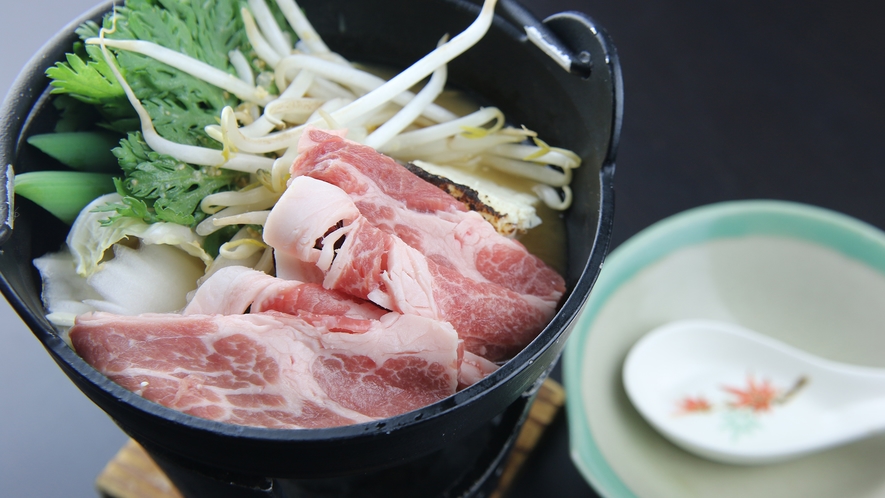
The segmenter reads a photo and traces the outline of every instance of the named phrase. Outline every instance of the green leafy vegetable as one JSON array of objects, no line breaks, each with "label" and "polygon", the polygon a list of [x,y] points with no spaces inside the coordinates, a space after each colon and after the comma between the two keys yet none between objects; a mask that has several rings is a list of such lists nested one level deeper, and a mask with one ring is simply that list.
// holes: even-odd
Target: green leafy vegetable
[{"label": "green leafy vegetable", "polygon": [[66,54],[66,63],[59,62],[45,72],[51,79],[52,93],[57,94],[61,93],[70,94],[81,101],[92,104],[103,104],[111,101],[126,102],[123,88],[116,80],[109,66],[101,55],[99,47],[91,46],[85,48],[90,57],[86,62],[81,56],[73,53]]},{"label": "green leafy vegetable", "polygon": [[[193,226],[206,216],[198,207],[203,197],[215,192],[235,188],[244,175],[216,168],[196,167],[152,151],[140,136],[138,122],[121,86],[116,80],[99,47],[78,42],[67,59],[48,70],[53,93],[95,106],[102,118],[101,127],[129,134],[112,153],[125,175],[114,183],[123,200],[101,210],[117,212],[105,221],[107,225],[122,217],[136,218],[149,223],[164,221]],[[236,74],[227,54],[238,49],[250,60],[258,61],[246,35],[240,12],[245,3],[240,0],[128,0],[125,5],[106,15],[100,23],[88,22],[78,28],[77,33],[82,40],[98,36],[101,27],[106,28],[106,37],[112,39],[137,39],[151,42],[188,55],[229,73]],[[114,61],[150,116],[160,136],[177,143],[218,149],[222,146],[203,131],[207,125],[217,124],[222,108],[240,104],[236,97],[212,85],[149,57],[122,50],[113,52]],[[62,139],[41,139],[48,141],[57,159],[62,152]],[[59,130],[81,129],[79,124],[72,119]],[[274,16],[283,17],[274,5]],[[75,153],[86,154],[85,146]],[[77,107],[66,103],[61,109]],[[69,158],[61,162],[74,166]]]},{"label": "green leafy vegetable", "polygon": [[51,93],[56,94],[68,95],[81,102],[95,106],[105,122],[105,127],[123,132],[135,129],[137,122],[134,111],[128,101],[122,88],[115,78],[103,56],[99,47],[93,46],[84,47],[81,42],[75,49],[77,53],[67,54],[65,63],[58,63],[45,72],[52,80],[50,84],[52,88]]},{"label": "green leafy vegetable", "polygon": [[59,113],[59,118],[55,126],[54,131],[58,133],[65,133],[69,132],[94,130],[97,122],[98,124],[102,119],[102,115],[95,106],[83,102],[69,95],[56,95],[52,101],[53,106]]},{"label": "green leafy vegetable", "polygon": [[124,180],[115,179],[116,190],[123,198],[122,204],[113,204],[106,209],[115,209],[118,214],[109,218],[107,223],[111,223],[120,217],[138,218],[149,223],[163,221],[192,226],[202,220],[206,216],[199,208],[200,201],[211,193],[232,188],[245,175],[232,171],[209,167],[196,167],[151,150],[139,133],[131,133],[113,152],[126,175]]},{"label": "green leafy vegetable", "polygon": [[[228,53],[234,49],[249,50],[239,15],[239,3],[232,0],[213,0],[205,1],[131,0],[103,18],[102,25],[110,31],[106,36],[112,39],[138,39],[152,42],[189,55],[234,75],[234,70],[228,59]],[[238,104],[236,98],[211,85],[149,57],[121,50],[114,55],[117,65],[139,99],[143,102],[161,136],[178,143],[220,148],[219,144],[207,136],[203,130],[206,125],[215,124],[224,106]],[[132,119],[134,113],[121,87],[114,77],[98,46],[88,45],[82,55],[68,54],[67,63],[60,63],[46,72],[52,81],[53,93],[65,93],[99,108],[106,119],[106,127],[122,132],[137,131],[137,122]],[[76,30],[83,40],[98,36],[100,25],[89,21]]]}]

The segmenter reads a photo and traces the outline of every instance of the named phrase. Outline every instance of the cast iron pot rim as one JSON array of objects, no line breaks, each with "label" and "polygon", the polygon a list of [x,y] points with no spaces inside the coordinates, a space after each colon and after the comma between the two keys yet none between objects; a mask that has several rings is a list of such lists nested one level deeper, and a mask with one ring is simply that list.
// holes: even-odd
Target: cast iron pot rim
[{"label": "cast iron pot rim", "polygon": [[[560,340],[577,316],[594,283],[610,241],[613,215],[612,182],[615,156],[621,127],[623,94],[620,68],[614,48],[607,34],[583,13],[570,12],[555,15],[579,16],[593,28],[607,55],[605,69],[611,72],[614,94],[612,128],[607,154],[600,172],[600,201],[594,246],[579,279],[556,315],[533,341],[514,357],[485,379],[443,400],[410,412],[376,421],[329,428],[307,429],[279,429],[235,425],[196,417],[150,401],[118,385],[86,362],[62,340],[44,316],[36,317],[29,313],[26,306],[1,274],[0,289],[44,346],[57,360],[65,363],[84,378],[119,401],[151,416],[199,430],[223,435],[273,441],[310,441],[348,439],[374,432],[383,433],[446,415],[461,406],[470,404],[505,384],[544,354],[550,344]],[[73,31],[85,21],[98,18],[110,10],[113,2],[107,1],[89,10],[60,30],[27,63],[13,84],[0,109],[3,131],[16,131],[15,137],[3,136],[11,160],[20,141],[24,126],[32,108],[47,96],[48,82],[42,69],[55,62],[54,53],[59,50],[68,51]],[[28,100],[16,98],[16,94],[24,96],[33,88],[44,88],[42,92]],[[518,4],[513,0],[499,0],[499,3]],[[445,0],[449,3],[464,3],[460,0]],[[20,126],[13,120],[22,118]],[[503,21],[496,15],[496,23]]]}]

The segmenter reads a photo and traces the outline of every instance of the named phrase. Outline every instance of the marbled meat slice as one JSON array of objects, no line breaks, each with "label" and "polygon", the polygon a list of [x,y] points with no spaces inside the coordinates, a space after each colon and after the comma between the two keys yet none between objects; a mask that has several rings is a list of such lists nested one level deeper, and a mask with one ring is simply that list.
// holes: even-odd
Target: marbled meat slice
[{"label": "marbled meat slice", "polygon": [[218,271],[208,278],[197,290],[184,310],[182,314],[241,314],[249,310],[253,312],[274,311],[296,315],[306,312],[315,314],[377,320],[388,311],[368,301],[337,291],[326,289],[319,284],[302,282],[277,278],[247,267],[239,266],[229,266]]},{"label": "marbled meat slice", "polygon": [[520,294],[532,295],[549,302],[555,308],[565,289],[564,280],[558,273],[529,252],[519,242],[500,235],[493,226],[474,211],[468,210],[465,204],[420,178],[392,159],[368,147],[321,130],[310,128],[303,133],[299,146],[299,155],[291,169],[292,176],[310,176],[338,186],[352,198],[357,209],[370,223],[384,231],[397,236],[410,246],[444,266],[455,268],[465,277],[478,282],[490,282]]},{"label": "marbled meat slice", "polygon": [[339,426],[390,417],[434,403],[454,393],[458,383],[459,340],[451,325],[418,317],[390,313],[372,323],[363,333],[335,332],[328,327],[336,317],[306,314],[300,317],[275,313],[236,315],[198,315],[152,314],[133,316],[93,313],[80,316],[69,334],[74,348],[86,361],[115,382],[149,400],[195,416],[233,424],[278,428],[315,428]]},{"label": "marbled meat slice", "polygon": [[480,381],[498,369],[498,365],[468,351],[464,351],[460,366],[459,375],[459,390],[470,386]]},{"label": "marbled meat slice", "polygon": [[[329,325],[330,330],[354,333],[364,332],[372,322],[381,318],[387,311],[369,301],[360,299],[344,293],[326,289],[318,284],[307,284],[273,277],[250,268],[239,266],[231,266],[219,270],[202,284],[182,314],[241,314],[249,310],[253,312],[274,311],[296,315],[325,315],[334,316],[335,323]],[[459,390],[475,383],[497,370],[497,365],[464,350],[459,367]]]},{"label": "marbled meat slice", "polygon": [[505,359],[517,353],[539,333],[555,313],[555,302],[530,294],[521,294],[504,286],[462,271],[446,259],[435,254],[427,256],[395,235],[382,230],[362,216],[351,198],[337,186],[309,177],[295,177],[269,215],[264,230],[264,240],[278,252],[316,265],[325,275],[323,286],[371,301],[389,310],[447,321],[454,326],[468,351],[492,361]]}]

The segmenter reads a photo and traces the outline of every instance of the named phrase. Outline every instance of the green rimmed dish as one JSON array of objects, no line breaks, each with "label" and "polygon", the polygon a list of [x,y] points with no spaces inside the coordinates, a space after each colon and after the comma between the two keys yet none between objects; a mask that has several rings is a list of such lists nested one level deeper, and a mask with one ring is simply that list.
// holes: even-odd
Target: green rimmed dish
[{"label": "green rimmed dish", "polygon": [[580,471],[604,498],[772,496],[831,497],[885,496],[885,435],[782,464],[746,467],[709,462],[677,448],[655,432],[630,405],[621,383],[621,366],[629,348],[648,331],[667,322],[687,318],[708,318],[740,324],[818,355],[838,361],[876,367],[885,367],[885,252],[885,232],[844,215],[816,207],[781,201],[737,201],[710,205],[686,211],[647,228],[611,253],[565,349],[564,368],[572,457]]}]

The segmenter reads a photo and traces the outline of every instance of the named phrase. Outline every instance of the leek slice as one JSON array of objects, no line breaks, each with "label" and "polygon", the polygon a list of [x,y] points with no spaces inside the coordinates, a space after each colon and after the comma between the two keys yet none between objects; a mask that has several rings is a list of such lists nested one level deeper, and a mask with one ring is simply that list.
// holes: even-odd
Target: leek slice
[{"label": "leek slice", "polygon": [[80,211],[94,199],[101,195],[116,191],[111,175],[99,173],[60,171],[38,171],[18,174],[14,176],[14,193],[26,198],[42,207],[69,225],[75,220]]},{"label": "leek slice", "polygon": [[80,171],[93,172],[120,173],[118,162],[111,150],[119,144],[121,137],[111,133],[90,131],[88,132],[68,132],[43,134],[31,136],[27,139],[28,143],[67,166]]}]

